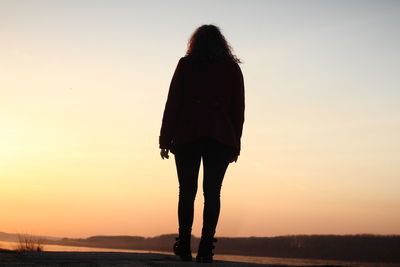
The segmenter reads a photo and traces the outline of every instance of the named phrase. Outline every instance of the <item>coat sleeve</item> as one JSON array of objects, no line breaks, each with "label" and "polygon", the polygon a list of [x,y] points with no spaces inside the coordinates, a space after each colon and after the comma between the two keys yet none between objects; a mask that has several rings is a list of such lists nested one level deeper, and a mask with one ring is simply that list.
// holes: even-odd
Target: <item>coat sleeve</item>
[{"label": "coat sleeve", "polygon": [[232,100],[231,107],[231,116],[234,128],[236,139],[238,149],[237,154],[238,155],[240,154],[241,146],[241,138],[243,130],[243,126],[245,118],[245,95],[244,80],[242,72],[239,66],[240,65],[236,65],[237,69],[237,76],[236,83],[234,87],[235,88]]},{"label": "coat sleeve", "polygon": [[170,83],[168,95],[163,115],[162,124],[160,132],[159,141],[159,148],[164,149],[170,149],[171,147],[173,137],[176,127],[179,110],[180,106],[182,102],[183,80],[183,68],[182,57],[178,63]]}]

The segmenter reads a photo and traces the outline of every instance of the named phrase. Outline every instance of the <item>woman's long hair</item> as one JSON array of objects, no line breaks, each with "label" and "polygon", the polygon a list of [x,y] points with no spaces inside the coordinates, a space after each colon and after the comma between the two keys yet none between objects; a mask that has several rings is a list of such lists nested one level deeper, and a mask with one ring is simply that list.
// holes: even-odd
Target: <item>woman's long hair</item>
[{"label": "woman's long hair", "polygon": [[234,55],[231,47],[222,34],[220,30],[217,26],[213,25],[202,25],[194,31],[188,42],[188,47],[186,52],[186,56],[192,56],[207,62],[219,60],[231,60],[237,63],[241,63],[241,60]]}]

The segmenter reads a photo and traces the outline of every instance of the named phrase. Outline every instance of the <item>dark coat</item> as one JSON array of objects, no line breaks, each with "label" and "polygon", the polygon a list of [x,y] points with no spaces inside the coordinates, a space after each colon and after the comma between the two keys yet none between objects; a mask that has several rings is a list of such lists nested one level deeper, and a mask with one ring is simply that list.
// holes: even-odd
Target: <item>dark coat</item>
[{"label": "dark coat", "polygon": [[233,61],[217,61],[210,63],[204,63],[190,56],[180,58],[170,84],[168,96],[165,106],[159,140],[159,147],[165,149],[169,149],[174,152],[174,144],[183,144],[194,140],[202,136],[206,136],[211,137],[222,143],[232,147],[237,155],[240,155],[241,143],[241,139],[244,120],[245,97],[243,76],[239,65]]}]

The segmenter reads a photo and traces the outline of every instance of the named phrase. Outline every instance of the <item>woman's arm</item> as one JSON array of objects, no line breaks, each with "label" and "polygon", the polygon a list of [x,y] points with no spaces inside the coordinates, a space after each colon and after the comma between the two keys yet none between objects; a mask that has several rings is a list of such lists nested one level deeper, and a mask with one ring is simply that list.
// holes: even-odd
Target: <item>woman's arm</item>
[{"label": "woman's arm", "polygon": [[241,154],[240,153],[241,143],[241,139],[245,117],[244,118],[245,104],[245,92],[243,75],[239,66],[236,63],[237,71],[237,77],[234,88],[235,88],[234,93],[232,100],[231,112],[232,120],[235,132],[237,144],[238,144],[239,150],[237,151],[237,155]]},{"label": "woman's arm", "polygon": [[181,104],[182,94],[182,83],[183,59],[181,58],[178,63],[172,78],[169,89],[168,97],[165,105],[159,139],[159,147],[162,149],[170,149],[173,136],[176,126],[179,109]]}]

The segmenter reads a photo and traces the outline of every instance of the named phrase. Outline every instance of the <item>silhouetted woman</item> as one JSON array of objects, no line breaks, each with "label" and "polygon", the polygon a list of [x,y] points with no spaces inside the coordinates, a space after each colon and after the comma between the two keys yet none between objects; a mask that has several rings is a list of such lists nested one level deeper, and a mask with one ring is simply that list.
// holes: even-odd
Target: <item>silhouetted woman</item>
[{"label": "silhouetted woman", "polygon": [[213,256],[212,252],[215,232],[220,210],[220,192],[223,179],[229,163],[236,162],[241,148],[241,139],[244,120],[244,112],[245,104],[243,75],[239,66],[240,60],[233,55],[230,47],[218,27],[211,25],[203,25],[194,31],[189,41],[186,56],[180,58],[171,81],[163,117],[159,140],[160,153],[162,158],[168,158],[169,151],[174,154],[179,184],[179,201],[178,205],[179,235],[174,246],[174,251],[183,261],[191,261],[192,257],[190,245],[194,210],[194,202],[197,190],[197,182],[201,158],[203,161],[203,191],[205,200],[204,205],[202,234],[196,259],[199,262],[213,262]]}]

